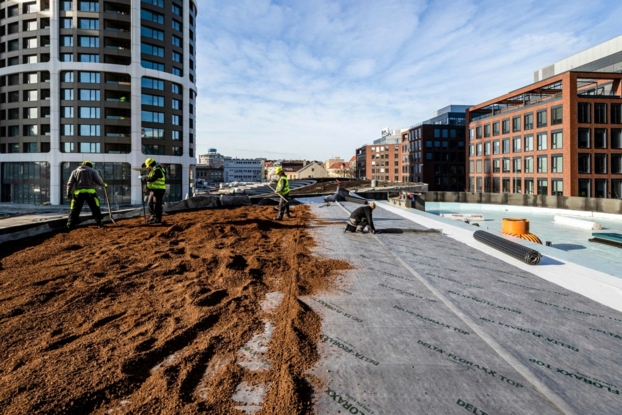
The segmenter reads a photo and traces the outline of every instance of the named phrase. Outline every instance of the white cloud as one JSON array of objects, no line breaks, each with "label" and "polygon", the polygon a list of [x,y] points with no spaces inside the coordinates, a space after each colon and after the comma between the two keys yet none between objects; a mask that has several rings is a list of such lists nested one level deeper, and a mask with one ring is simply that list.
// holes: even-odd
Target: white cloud
[{"label": "white cloud", "polygon": [[430,118],[433,111],[450,104],[476,104],[532,82],[534,70],[619,34],[618,23],[612,16],[619,15],[622,5],[595,2],[539,1],[520,1],[501,3],[497,1],[420,1],[404,0],[364,1],[314,0],[300,1],[238,0],[234,1],[202,0],[199,8],[197,58],[199,92],[197,134],[199,154],[214,146],[224,154],[239,156],[296,157],[322,160],[332,155],[351,156],[356,148],[378,137],[383,127],[404,128]]}]

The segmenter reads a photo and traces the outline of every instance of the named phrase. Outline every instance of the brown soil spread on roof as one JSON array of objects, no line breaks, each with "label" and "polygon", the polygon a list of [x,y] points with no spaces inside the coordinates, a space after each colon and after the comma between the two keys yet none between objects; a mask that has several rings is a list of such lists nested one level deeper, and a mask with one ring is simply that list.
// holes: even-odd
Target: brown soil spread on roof
[{"label": "brown soil spread on roof", "polygon": [[[320,317],[298,299],[327,287],[338,270],[349,269],[349,264],[313,255],[309,249],[313,243],[305,226],[312,218],[307,206],[296,207],[295,218],[279,222],[272,221],[273,207],[245,207],[182,213],[165,217],[165,226],[145,225],[141,219],[120,220],[120,226],[101,229],[86,226],[72,231],[0,245],[0,414],[106,414],[139,413],[162,414],[242,414],[232,397],[241,382],[253,385],[269,385],[259,414],[312,414],[313,387],[303,375],[318,359],[316,347],[320,332]],[[274,332],[266,353],[257,358],[270,364],[265,371],[253,371],[239,364],[241,348],[256,334],[264,330],[265,321],[273,322]],[[270,292],[284,293],[283,300],[274,311],[263,311],[260,304]]]}]

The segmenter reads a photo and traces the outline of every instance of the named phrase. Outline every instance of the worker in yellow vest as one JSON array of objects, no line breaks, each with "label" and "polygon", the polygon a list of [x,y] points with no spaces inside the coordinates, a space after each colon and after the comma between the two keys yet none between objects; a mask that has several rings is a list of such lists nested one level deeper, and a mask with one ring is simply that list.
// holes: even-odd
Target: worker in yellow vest
[{"label": "worker in yellow vest", "polygon": [[279,211],[278,215],[274,220],[282,220],[285,214],[289,219],[291,217],[289,207],[289,192],[290,192],[288,179],[281,166],[279,166],[275,169],[275,173],[279,176],[276,189],[276,193],[280,195]]},{"label": "worker in yellow vest", "polygon": [[150,170],[146,180],[146,185],[147,191],[150,195],[149,202],[149,210],[152,215],[148,222],[152,224],[158,224],[162,223],[163,198],[165,193],[166,171],[152,158],[148,158],[144,164]]},{"label": "worker in yellow vest", "polygon": [[103,187],[107,187],[100,175],[93,169],[94,165],[91,161],[86,160],[76,169],[71,174],[66,187],[66,196],[70,201],[70,212],[67,224],[67,229],[72,229],[78,224],[80,215],[84,202],[87,203],[97,224],[100,228],[104,226],[103,221],[103,216],[101,212],[99,200],[95,189],[95,185]]}]

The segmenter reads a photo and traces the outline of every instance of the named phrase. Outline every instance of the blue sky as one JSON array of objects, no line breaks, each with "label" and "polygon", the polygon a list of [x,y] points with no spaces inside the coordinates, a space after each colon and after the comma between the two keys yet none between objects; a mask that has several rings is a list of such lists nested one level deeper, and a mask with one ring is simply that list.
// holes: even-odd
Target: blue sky
[{"label": "blue sky", "polygon": [[539,1],[407,0],[312,0],[290,1],[251,0],[199,0],[197,60],[198,74],[198,151],[201,155],[213,146],[223,154],[236,157],[299,158],[324,160],[334,155],[349,159],[357,148],[378,138],[383,127],[405,128],[430,118],[435,110],[450,104],[477,104],[533,82],[533,71],[621,34],[622,2],[590,0]]}]

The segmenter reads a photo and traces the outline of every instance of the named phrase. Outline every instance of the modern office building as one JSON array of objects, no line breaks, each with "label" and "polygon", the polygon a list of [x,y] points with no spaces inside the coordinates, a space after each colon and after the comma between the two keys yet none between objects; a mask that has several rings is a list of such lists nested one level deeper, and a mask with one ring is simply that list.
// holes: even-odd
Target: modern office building
[{"label": "modern office building", "polygon": [[0,3],[0,200],[4,202],[65,204],[65,185],[71,171],[85,159],[91,160],[109,185],[108,190],[114,204],[139,204],[141,199],[141,184],[136,171],[147,157],[153,157],[167,169],[168,200],[178,200],[192,189],[195,163],[196,73],[196,26],[197,6],[194,0],[39,0],[27,1],[7,0]]},{"label": "modern office building", "polygon": [[223,172],[224,178],[224,182],[228,183],[235,182],[261,182],[263,178],[264,163],[264,159],[243,159],[228,157],[224,157],[224,168]]},{"label": "modern office building", "polygon": [[215,168],[222,167],[224,164],[224,156],[219,153],[216,148],[210,148],[206,154],[199,155],[199,164]]},{"label": "modern office building", "polygon": [[474,106],[467,111],[467,122],[469,134],[467,153],[468,160],[467,185],[469,190],[474,192],[513,193],[614,198],[622,198],[622,73],[567,71]]},{"label": "modern office building", "polygon": [[451,105],[435,111],[433,118],[420,123],[403,132],[400,143],[401,149],[400,171],[403,182],[419,182],[428,184],[429,191],[463,191],[465,179],[465,124],[467,105]]}]

